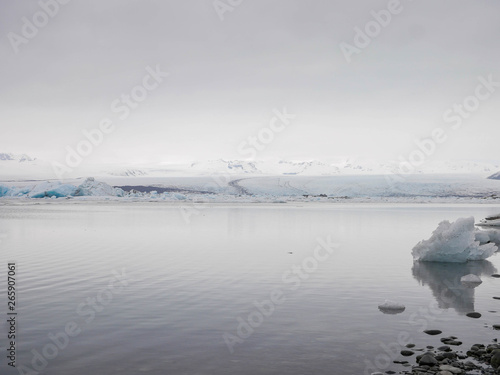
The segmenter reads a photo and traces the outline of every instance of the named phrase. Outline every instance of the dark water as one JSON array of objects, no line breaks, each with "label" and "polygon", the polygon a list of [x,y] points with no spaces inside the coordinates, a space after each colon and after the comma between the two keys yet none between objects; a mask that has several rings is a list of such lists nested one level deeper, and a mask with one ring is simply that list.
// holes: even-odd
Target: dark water
[{"label": "dark water", "polygon": [[[498,207],[484,206],[376,205],[302,206],[221,206],[198,209],[188,223],[176,205],[138,203],[87,203],[7,206],[0,207],[1,261],[1,374],[33,373],[48,374],[343,374],[362,374],[369,370],[401,370],[392,363],[403,343],[412,342],[418,346],[439,345],[439,336],[431,337],[421,333],[426,328],[439,328],[447,335],[456,335],[467,344],[477,342],[488,343],[500,333],[491,329],[491,324],[500,324],[500,301],[491,297],[500,295],[500,280],[488,277],[500,269],[498,254],[487,261],[457,265],[435,264],[412,264],[411,249],[419,240],[428,238],[440,220],[469,216],[480,218],[500,212]],[[6,272],[7,261],[17,261],[18,314],[17,319],[17,370],[6,366],[7,320]],[[376,307],[387,298],[405,304],[407,309],[399,315],[384,315]],[[477,289],[468,289],[459,284],[460,277],[469,273],[480,274],[484,282]],[[468,319],[465,314],[472,311],[482,312],[481,319]]]}]

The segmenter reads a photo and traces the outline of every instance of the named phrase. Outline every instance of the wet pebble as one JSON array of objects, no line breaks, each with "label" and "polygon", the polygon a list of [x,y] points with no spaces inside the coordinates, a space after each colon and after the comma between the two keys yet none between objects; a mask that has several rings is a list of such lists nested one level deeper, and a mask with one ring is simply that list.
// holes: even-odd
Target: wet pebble
[{"label": "wet pebble", "polygon": [[438,362],[434,355],[431,353],[429,352],[417,357],[418,364],[421,366],[433,366],[437,364],[438,364]]},{"label": "wet pebble", "polygon": [[466,316],[471,318],[475,318],[476,319],[481,317],[481,314],[477,312],[469,312],[471,313],[467,313]]},{"label": "wet pebble", "polygon": [[438,335],[442,333],[442,331],[438,330],[426,330],[423,332],[429,335]]}]

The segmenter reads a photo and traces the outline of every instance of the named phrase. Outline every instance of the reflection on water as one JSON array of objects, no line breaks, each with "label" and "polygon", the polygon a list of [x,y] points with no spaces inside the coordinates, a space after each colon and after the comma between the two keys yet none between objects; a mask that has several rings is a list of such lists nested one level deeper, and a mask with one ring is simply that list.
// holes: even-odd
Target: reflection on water
[{"label": "reflection on water", "polygon": [[491,262],[484,260],[482,261],[470,261],[466,263],[450,263],[428,262],[414,262],[412,270],[413,277],[422,285],[428,285],[430,288],[438,304],[439,308],[445,309],[452,308],[459,314],[465,314],[474,311],[474,289],[462,284],[460,280],[462,276],[473,274],[478,276],[485,275],[489,275],[498,272]]},{"label": "reflection on water", "polygon": [[[284,205],[208,206],[185,222],[178,205],[143,203],[58,203],[41,205],[21,204],[0,207],[0,229],[6,236],[0,245],[0,256],[5,262],[0,268],[0,279],[5,281],[7,256],[19,263],[20,324],[17,362],[31,368],[35,350],[42,355],[43,349],[55,343],[50,337],[64,331],[66,323],[76,321],[82,328],[82,333],[72,339],[39,375],[65,374],[176,375],[198,374],[241,375],[364,374],[368,363],[380,358],[403,331],[415,333],[416,344],[420,345],[412,324],[432,318],[434,327],[458,336],[466,345],[491,341],[499,331],[471,329],[463,320],[478,323],[458,315],[451,309],[436,317],[427,308],[434,299],[426,287],[419,287],[413,278],[431,286],[436,296],[454,296],[452,290],[462,292],[455,300],[446,299],[439,305],[469,312],[474,303],[484,311],[498,309],[498,282],[483,283],[477,291],[465,290],[458,279],[465,274],[493,273],[495,268],[488,262],[463,265],[416,264],[411,274],[412,258],[409,249],[445,217],[487,216],[491,211],[483,206],[474,209],[457,205],[444,207],[368,205],[308,205],[293,207]],[[317,263],[317,270],[304,272],[309,259],[314,259],[317,239],[329,237],[342,245],[329,259]],[[109,284],[114,270],[124,274],[130,283],[105,306],[97,300]],[[376,308],[386,299],[406,304],[406,310],[398,315],[385,315]],[[264,305],[274,291],[283,291],[285,301],[271,311]],[[19,372],[0,360],[0,375],[15,375]],[[225,340],[227,333],[237,340],[232,354]],[[490,259],[500,269],[500,256]],[[96,317],[87,323],[88,313],[93,311]],[[263,319],[250,327],[249,319]],[[6,322],[0,328],[5,332]]]}]

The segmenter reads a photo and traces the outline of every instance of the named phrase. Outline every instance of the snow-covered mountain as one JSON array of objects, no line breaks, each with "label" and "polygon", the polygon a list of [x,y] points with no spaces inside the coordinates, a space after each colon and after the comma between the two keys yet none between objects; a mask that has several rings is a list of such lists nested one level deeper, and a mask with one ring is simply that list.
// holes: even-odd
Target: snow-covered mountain
[{"label": "snow-covered mountain", "polygon": [[36,160],[36,158],[33,158],[25,154],[20,154],[4,153],[0,153],[0,161],[4,161],[23,162],[31,162]]},{"label": "snow-covered mountain", "polygon": [[339,174],[340,170],[337,166],[333,165],[326,164],[322,162],[316,161],[305,161],[301,162],[291,161],[279,161],[277,164],[277,171],[280,172],[276,174],[293,175],[304,175],[313,176],[334,175]]},{"label": "snow-covered mountain", "polygon": [[54,175],[49,163],[40,160],[25,154],[0,153],[0,179],[5,180],[34,179],[53,178]]},{"label": "snow-covered mountain", "polygon": [[248,175],[246,174],[283,175],[325,176],[340,175],[374,175],[397,174],[479,174],[485,177],[500,168],[500,162],[452,161],[429,161],[418,167],[410,167],[406,164],[395,161],[380,162],[366,159],[345,158],[334,162],[326,162],[314,160],[306,161],[291,161],[287,160],[275,161],[261,161],[217,160],[193,163],[184,171],[188,174],[215,174],[213,173]]},{"label": "snow-covered mountain", "polygon": [[108,174],[114,176],[126,177],[130,177],[145,176],[149,174],[147,171],[139,169],[122,169],[124,170],[109,171]]},{"label": "snow-covered mountain", "polygon": [[500,180],[500,172],[498,172],[488,177],[490,179]]},{"label": "snow-covered mountain", "polygon": [[[328,162],[316,160],[269,160],[265,161],[233,160],[221,159],[180,164],[160,164],[132,165],[128,164],[108,165],[92,165],[82,164],[64,175],[64,179],[77,178],[90,175],[99,177],[134,178],[151,177],[149,178],[166,177],[210,176],[217,175],[244,176],[322,176],[389,175],[408,175],[433,174],[437,175],[466,174],[474,174],[481,178],[500,179],[500,172],[493,175],[490,174],[500,170],[500,162],[460,161],[436,161],[430,160],[418,167],[396,161],[389,161],[381,162],[369,159],[353,158],[340,158]],[[6,153],[0,153],[0,180],[42,179],[53,180],[58,178],[50,162],[34,158],[25,154],[17,155]]]},{"label": "snow-covered mountain", "polygon": [[187,172],[201,173],[206,174],[219,173],[242,174],[261,174],[264,172],[256,166],[261,163],[257,162],[249,161],[227,160],[221,159],[208,161],[192,163],[186,171]]}]

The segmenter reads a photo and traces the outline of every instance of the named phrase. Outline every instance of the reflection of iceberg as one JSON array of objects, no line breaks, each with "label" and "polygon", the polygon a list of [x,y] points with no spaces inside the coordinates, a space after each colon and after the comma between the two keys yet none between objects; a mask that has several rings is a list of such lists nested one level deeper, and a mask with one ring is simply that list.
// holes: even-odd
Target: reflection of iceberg
[{"label": "reflection of iceberg", "polygon": [[474,289],[469,288],[461,283],[461,277],[469,274],[473,274],[477,276],[488,275],[498,272],[490,261],[471,261],[473,262],[461,263],[418,262],[414,262],[412,270],[413,277],[421,284],[429,286],[440,308],[444,309],[451,308],[455,309],[460,314],[465,314],[474,310]]},{"label": "reflection of iceberg", "polygon": [[490,240],[490,234],[486,231],[479,231],[474,226],[474,217],[457,219],[453,224],[446,220],[441,222],[428,240],[424,240],[420,242],[413,248],[412,253],[414,260],[433,262],[466,262],[470,260],[482,260],[487,258],[494,254],[498,249],[494,242]]}]

